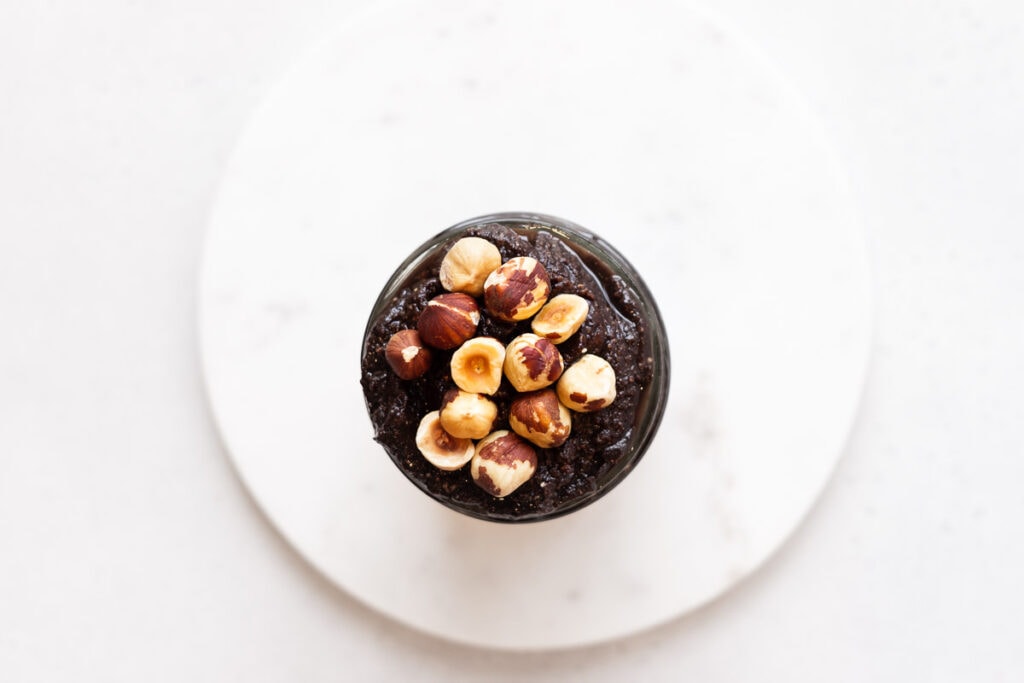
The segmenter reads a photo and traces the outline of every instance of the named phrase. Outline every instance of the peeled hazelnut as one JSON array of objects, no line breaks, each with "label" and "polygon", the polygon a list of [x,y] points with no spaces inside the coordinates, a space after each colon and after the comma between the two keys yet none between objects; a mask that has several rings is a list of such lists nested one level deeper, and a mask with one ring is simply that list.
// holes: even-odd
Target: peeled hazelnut
[{"label": "peeled hazelnut", "polygon": [[484,283],[488,275],[501,265],[501,256],[497,247],[487,240],[477,237],[465,237],[457,241],[447,253],[441,262],[439,276],[442,285],[447,291],[462,292],[478,297],[484,293]]},{"label": "peeled hazelnut", "polygon": [[467,392],[492,395],[497,391],[501,383],[505,352],[504,344],[491,337],[477,337],[465,341],[452,355],[450,366],[452,379],[459,388]]},{"label": "peeled hazelnut", "polygon": [[474,482],[482,489],[495,497],[502,498],[510,494],[532,477],[537,468],[537,458],[535,450],[525,441],[517,435],[506,430],[498,430],[479,441],[471,461],[470,470]]},{"label": "peeled hazelnut", "polygon": [[431,362],[431,353],[429,349],[425,348],[416,330],[406,329],[398,332],[391,336],[385,348],[385,358],[388,364],[397,376],[404,380],[411,380],[421,377],[429,369]]},{"label": "peeled hazelnut", "polygon": [[507,322],[525,320],[538,311],[547,301],[550,290],[550,280],[544,266],[531,257],[515,257],[502,264],[487,276],[484,286],[484,297],[486,306],[492,315]]},{"label": "peeled hazelnut", "polygon": [[432,411],[423,417],[417,430],[416,439],[417,446],[423,455],[431,464],[440,469],[448,471],[456,470],[464,466],[474,455],[475,451],[473,441],[467,438],[456,438],[444,430],[440,422],[438,411]]},{"label": "peeled hazelnut", "polygon": [[445,350],[455,348],[474,335],[480,320],[479,306],[472,297],[463,293],[446,293],[431,299],[419,316],[417,329],[423,342],[433,347]]},{"label": "peeled hazelnut", "polygon": [[574,294],[561,294],[551,298],[537,314],[531,322],[533,332],[552,341],[557,344],[564,342],[579,330],[589,313],[589,304],[587,300]]},{"label": "peeled hazelnut", "polygon": [[586,354],[566,370],[559,381],[557,387],[558,398],[569,408],[578,412],[593,412],[609,406],[616,397],[615,371],[606,360],[593,354]]},{"label": "peeled hazelnut", "polygon": [[571,431],[571,413],[560,401],[552,388],[539,391],[521,395],[514,400],[510,406],[509,421],[511,428],[519,435],[541,448],[551,448],[561,446],[567,439]]},{"label": "peeled hazelnut", "polygon": [[439,412],[440,423],[444,431],[456,438],[479,439],[490,433],[497,415],[497,407],[491,400],[480,394],[466,392],[458,389],[451,389],[445,393]]},{"label": "peeled hazelnut", "polygon": [[551,341],[531,333],[527,333],[514,338],[506,348],[504,371],[506,376],[517,391],[523,392],[541,389],[550,385],[562,375],[563,365],[561,354]]}]

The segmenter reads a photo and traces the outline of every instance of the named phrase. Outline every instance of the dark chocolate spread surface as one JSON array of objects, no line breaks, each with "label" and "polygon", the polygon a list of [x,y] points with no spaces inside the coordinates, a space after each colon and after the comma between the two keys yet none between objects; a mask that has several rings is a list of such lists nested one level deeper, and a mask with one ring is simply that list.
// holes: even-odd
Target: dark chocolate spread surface
[{"label": "dark chocolate spread surface", "polygon": [[[543,229],[518,232],[505,224],[492,223],[466,229],[420,265],[368,327],[361,364],[363,389],[376,438],[399,468],[421,489],[448,505],[480,517],[502,520],[528,519],[573,506],[593,496],[626,453],[643,403],[643,394],[652,382],[652,364],[647,337],[649,330],[635,292],[591,254],[573,249],[560,237]],[[543,264],[551,279],[551,296],[569,292],[583,297],[590,302],[590,312],[579,332],[558,346],[567,368],[585,353],[595,354],[610,362],[616,374],[617,396],[611,406],[593,413],[572,413],[571,437],[559,448],[537,449],[538,465],[534,477],[504,499],[495,498],[473,483],[468,466],[453,472],[438,470],[416,449],[415,434],[422,416],[440,407],[443,394],[454,386],[448,369],[452,351],[434,351],[432,367],[421,379],[400,380],[385,363],[384,349],[390,336],[401,329],[415,328],[418,316],[430,299],[445,292],[437,277],[440,260],[457,238],[468,235],[483,237],[497,246],[504,261],[516,256],[531,256]],[[507,324],[490,316],[481,304],[481,321],[476,335],[494,337],[506,344],[519,333],[530,332],[530,320]],[[493,398],[500,410],[493,429],[508,429],[507,408],[516,394],[506,378]]]}]

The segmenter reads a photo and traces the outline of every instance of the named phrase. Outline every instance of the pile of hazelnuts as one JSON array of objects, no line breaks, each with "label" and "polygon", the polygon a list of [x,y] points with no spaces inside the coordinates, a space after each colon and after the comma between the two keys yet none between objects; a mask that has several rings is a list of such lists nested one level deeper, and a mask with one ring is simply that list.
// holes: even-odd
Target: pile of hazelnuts
[{"label": "pile of hazelnuts", "polygon": [[[415,436],[418,449],[433,466],[452,472],[469,464],[472,480],[494,497],[506,497],[533,476],[538,462],[535,448],[560,447],[569,437],[572,425],[571,412],[593,412],[609,406],[616,398],[616,376],[610,364],[601,357],[587,353],[566,369],[557,346],[578,331],[589,314],[588,300],[573,294],[551,295],[550,279],[543,265],[532,257],[516,257],[503,262],[497,246],[480,237],[463,237],[450,248],[440,264],[439,279],[446,292],[430,300],[420,314],[415,328],[394,333],[385,347],[386,363],[402,380],[414,380],[425,374],[433,363],[431,349],[454,350],[450,362],[450,376],[456,386],[446,392],[439,407],[422,418]],[[519,334],[506,345],[492,337],[476,336],[481,314],[480,298],[488,314],[507,323],[531,319],[532,333]],[[508,420],[511,430],[492,430],[499,410],[491,398],[498,390],[504,375],[518,393],[509,406]]]}]

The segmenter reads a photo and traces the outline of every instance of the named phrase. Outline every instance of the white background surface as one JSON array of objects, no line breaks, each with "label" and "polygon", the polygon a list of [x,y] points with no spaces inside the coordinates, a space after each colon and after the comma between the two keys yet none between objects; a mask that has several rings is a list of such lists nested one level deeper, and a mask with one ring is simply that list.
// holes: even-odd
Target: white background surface
[{"label": "white background surface", "polygon": [[361,3],[230,3],[219,0],[154,6],[128,2],[7,4],[0,12],[0,544],[0,677],[4,680],[375,680],[418,679],[569,680],[1018,680],[1024,673],[1024,655],[1017,644],[1024,569],[1024,430],[1019,399],[1024,381],[1024,232],[1019,214],[1024,193],[1024,6],[1010,2],[866,2],[828,8],[812,2],[727,0],[708,4],[762,47],[808,97],[838,145],[862,208],[875,266],[877,303],[875,353],[862,410],[846,456],[814,514],[780,555],[738,590],[691,617],[610,645],[558,653],[516,656],[452,646],[395,625],[330,587],[303,564],[261,518],[232,473],[209,420],[200,385],[195,338],[195,268],[208,212],[231,145],[249,111],[293,58]]}]

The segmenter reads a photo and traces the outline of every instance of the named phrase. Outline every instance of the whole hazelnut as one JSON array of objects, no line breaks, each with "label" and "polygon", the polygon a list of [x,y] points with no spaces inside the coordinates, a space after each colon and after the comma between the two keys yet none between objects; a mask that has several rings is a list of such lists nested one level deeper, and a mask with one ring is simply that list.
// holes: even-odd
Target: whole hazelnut
[{"label": "whole hazelnut", "polygon": [[572,294],[559,294],[549,300],[545,306],[538,312],[531,322],[533,332],[552,341],[556,344],[561,344],[578,331],[584,322],[589,312],[589,302],[580,296]]},{"label": "whole hazelnut", "polygon": [[543,265],[532,257],[515,257],[502,264],[489,275],[484,284],[484,300],[488,311],[497,318],[507,322],[525,320],[538,311],[547,301],[550,291],[550,279]]},{"label": "whole hazelnut", "polygon": [[439,412],[440,422],[445,431],[454,437],[458,438],[481,439],[489,434],[497,417],[497,407],[494,402],[481,394],[466,392],[459,389],[451,389],[444,394]]},{"label": "whole hazelnut", "polygon": [[500,430],[490,434],[477,443],[474,455],[470,461],[470,472],[475,483],[485,491],[495,497],[502,498],[510,494],[531,478],[536,471],[537,463],[537,455],[532,446],[517,435],[506,430]]},{"label": "whole hazelnut", "polygon": [[549,388],[543,390],[520,395],[511,404],[509,414],[509,422],[514,432],[541,448],[552,448],[560,446],[568,439],[571,431],[571,413],[559,400],[554,390]]},{"label": "whole hazelnut", "polygon": [[453,349],[474,336],[480,320],[479,306],[472,297],[463,293],[446,293],[431,299],[420,314],[417,325],[417,329],[423,342],[433,347],[444,350]]},{"label": "whole hazelnut", "polygon": [[426,460],[437,468],[447,471],[454,471],[464,466],[475,455],[475,448],[472,440],[467,438],[457,438],[445,431],[441,424],[438,411],[432,411],[423,417],[418,426],[416,436],[416,443],[417,447]]},{"label": "whole hazelnut", "polygon": [[419,334],[416,330],[406,329],[395,333],[390,338],[385,348],[385,358],[392,371],[400,378],[404,380],[410,380],[418,378],[425,374],[430,367],[432,354],[423,344]]},{"label": "whole hazelnut", "polygon": [[559,381],[556,390],[560,401],[569,408],[578,412],[593,412],[608,407],[616,398],[616,377],[613,367],[604,359],[591,353],[583,356],[566,370]]},{"label": "whole hazelnut", "polygon": [[547,387],[560,378],[563,368],[563,361],[560,353],[554,343],[547,339],[531,333],[525,333],[513,339],[506,348],[504,364],[504,373],[516,390],[521,392],[538,390]]},{"label": "whole hazelnut", "polygon": [[497,246],[480,237],[464,237],[456,242],[445,255],[440,265],[439,276],[442,285],[447,291],[464,292],[476,297],[482,296],[484,289],[484,283],[488,275],[501,265],[501,256]]},{"label": "whole hazelnut", "polygon": [[498,391],[501,383],[505,353],[505,346],[493,337],[476,337],[466,341],[453,353],[450,363],[451,378],[458,387],[466,392],[493,395]]}]

